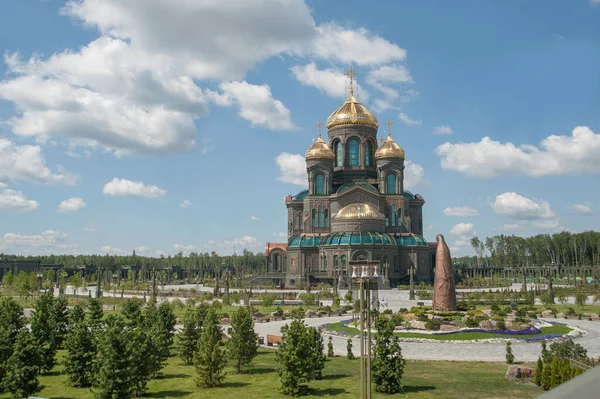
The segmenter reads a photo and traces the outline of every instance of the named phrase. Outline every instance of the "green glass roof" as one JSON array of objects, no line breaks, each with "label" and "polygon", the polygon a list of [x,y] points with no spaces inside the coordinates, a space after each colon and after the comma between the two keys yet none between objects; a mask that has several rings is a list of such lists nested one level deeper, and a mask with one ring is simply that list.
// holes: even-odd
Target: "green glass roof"
[{"label": "green glass roof", "polygon": [[415,234],[404,234],[402,235],[394,237],[396,241],[399,246],[427,246],[427,242],[421,237]]},{"label": "green glass roof", "polygon": [[341,186],[337,191],[337,193],[342,193],[342,192],[352,188],[358,186],[378,194],[378,190],[372,185],[367,183],[361,182],[354,182],[352,183],[346,183]]},{"label": "green glass roof", "polygon": [[332,233],[322,238],[320,242],[319,246],[355,245],[369,245],[373,244],[384,245],[395,245],[395,241],[392,236],[385,233],[371,232],[345,232],[341,233]]},{"label": "green glass roof", "polygon": [[294,196],[293,195],[292,200],[297,201],[301,201],[305,199],[305,198],[308,194],[308,190],[306,189],[301,191]]}]

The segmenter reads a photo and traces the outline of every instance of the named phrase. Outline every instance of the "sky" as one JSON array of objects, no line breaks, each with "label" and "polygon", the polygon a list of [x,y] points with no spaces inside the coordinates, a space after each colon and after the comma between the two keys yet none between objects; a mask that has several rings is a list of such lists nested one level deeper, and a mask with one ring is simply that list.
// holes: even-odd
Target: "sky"
[{"label": "sky", "polygon": [[134,251],[147,257],[193,251],[226,253],[264,250],[266,241],[286,241],[286,197],[306,187],[304,152],[318,136],[316,122],[325,120],[345,99],[349,83],[343,74],[351,64],[357,73],[358,99],[380,119],[379,137],[388,134],[384,121],[392,120],[392,136],[406,151],[406,188],[424,197],[425,238],[430,242],[443,233],[454,256],[472,253],[469,238],[505,234],[528,235],[600,229],[600,0],[519,0],[403,1],[231,0],[5,0],[0,3],[0,239],[0,252],[24,254],[125,254]]}]

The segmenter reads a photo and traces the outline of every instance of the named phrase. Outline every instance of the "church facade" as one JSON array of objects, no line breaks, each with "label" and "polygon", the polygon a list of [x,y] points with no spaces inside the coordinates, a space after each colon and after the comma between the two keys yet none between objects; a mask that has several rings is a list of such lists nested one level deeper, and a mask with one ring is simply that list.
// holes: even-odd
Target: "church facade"
[{"label": "church facade", "polygon": [[305,153],[308,176],[308,189],[286,197],[288,242],[282,243],[266,243],[266,274],[263,278],[279,284],[294,285],[301,281],[324,282],[343,288],[348,286],[351,272],[350,261],[375,260],[380,261],[380,273],[385,283],[391,287],[409,283],[409,269],[413,269],[415,281],[432,282],[435,244],[428,244],[423,237],[423,208],[425,201],[421,195],[409,192],[404,186],[405,152],[391,137],[391,122],[388,122],[388,138],[378,146],[377,136],[379,125],[377,118],[354,97],[351,76],[350,97],[326,120],[327,143],[320,136]]}]

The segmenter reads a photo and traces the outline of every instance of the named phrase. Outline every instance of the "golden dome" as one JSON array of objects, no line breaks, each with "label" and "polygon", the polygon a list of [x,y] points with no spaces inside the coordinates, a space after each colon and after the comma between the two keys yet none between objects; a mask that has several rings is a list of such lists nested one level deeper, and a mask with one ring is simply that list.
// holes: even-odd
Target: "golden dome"
[{"label": "golden dome", "polygon": [[403,149],[392,139],[390,134],[388,132],[388,137],[386,141],[379,147],[375,153],[375,159],[394,158],[398,158],[405,159],[405,153]]},{"label": "golden dome", "polygon": [[306,159],[334,159],[335,155],[334,153],[321,137],[320,133],[318,138],[308,150],[306,151],[305,156]]},{"label": "golden dome", "polygon": [[385,216],[372,206],[368,204],[362,203],[354,203],[344,207],[334,215],[332,219],[337,220],[360,219],[383,220],[385,219]]},{"label": "golden dome", "polygon": [[351,95],[339,108],[330,115],[326,122],[326,128],[329,129],[336,126],[356,124],[370,126],[378,129],[378,121],[376,117],[357,100],[353,97],[351,89]]}]

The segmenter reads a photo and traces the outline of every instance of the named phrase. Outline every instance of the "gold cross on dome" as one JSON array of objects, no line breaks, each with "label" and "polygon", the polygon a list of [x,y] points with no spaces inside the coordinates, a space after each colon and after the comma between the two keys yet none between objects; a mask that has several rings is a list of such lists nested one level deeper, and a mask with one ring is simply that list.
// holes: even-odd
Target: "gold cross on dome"
[{"label": "gold cross on dome", "polygon": [[318,134],[320,138],[321,136],[321,128],[323,125],[323,123],[319,121],[316,124],[316,125],[318,128]]},{"label": "gold cross on dome", "polygon": [[344,75],[348,77],[350,80],[350,95],[353,95],[354,91],[353,84],[354,77],[358,75],[358,73],[354,72],[354,71],[351,65],[349,69]]},{"label": "gold cross on dome", "polygon": [[385,123],[388,127],[388,136],[391,136],[391,127],[394,123],[390,120],[389,120]]}]

